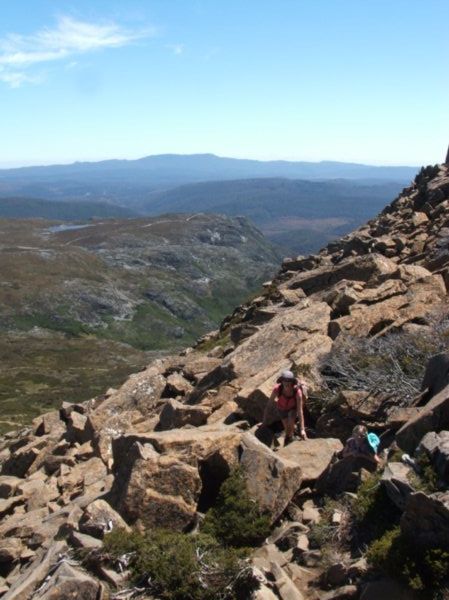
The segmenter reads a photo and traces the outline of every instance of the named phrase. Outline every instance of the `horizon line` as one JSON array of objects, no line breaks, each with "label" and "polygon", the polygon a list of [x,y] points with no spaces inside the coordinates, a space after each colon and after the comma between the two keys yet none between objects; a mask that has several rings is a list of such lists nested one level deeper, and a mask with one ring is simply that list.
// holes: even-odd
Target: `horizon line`
[{"label": "horizon line", "polygon": [[134,162],[148,158],[165,157],[206,157],[206,156],[224,159],[265,163],[292,163],[321,164],[326,163],[354,165],[366,167],[379,168],[419,168],[426,163],[414,164],[394,163],[377,163],[355,162],[352,160],[339,160],[326,158],[318,160],[294,159],[277,158],[265,159],[230,156],[225,156],[211,152],[175,153],[177,152],[163,152],[165,153],[149,154],[132,158],[121,157],[90,159],[73,159],[59,162],[47,161],[38,164],[33,161],[26,161],[15,166],[3,166],[0,161],[0,170],[17,170],[31,168],[69,166],[84,164],[92,164],[110,162]]}]

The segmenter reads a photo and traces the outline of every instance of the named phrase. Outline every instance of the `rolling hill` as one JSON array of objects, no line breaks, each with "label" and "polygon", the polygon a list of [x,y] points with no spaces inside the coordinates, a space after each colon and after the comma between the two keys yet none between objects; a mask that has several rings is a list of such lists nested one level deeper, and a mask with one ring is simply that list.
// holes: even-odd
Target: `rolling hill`
[{"label": "rolling hill", "polygon": [[0,355],[3,367],[0,374],[0,408],[5,421],[25,421],[46,406],[57,405],[61,399],[74,400],[85,399],[103,391],[107,376],[108,386],[120,383],[129,373],[144,366],[149,360],[149,354],[188,345],[200,335],[214,327],[235,305],[257,291],[262,283],[275,272],[281,257],[256,228],[243,218],[232,218],[209,215],[168,215],[158,218],[112,219],[73,226],[58,222],[39,220],[0,220]]},{"label": "rolling hill", "polygon": [[380,182],[366,183],[348,180],[308,181],[279,178],[256,179],[207,182],[187,185],[161,192],[154,192],[136,206],[142,212],[154,215],[166,212],[187,212],[198,211],[231,215],[241,214],[251,219],[272,242],[280,245],[286,253],[304,253],[316,251],[330,240],[345,234],[376,214],[402,189],[400,182]]}]

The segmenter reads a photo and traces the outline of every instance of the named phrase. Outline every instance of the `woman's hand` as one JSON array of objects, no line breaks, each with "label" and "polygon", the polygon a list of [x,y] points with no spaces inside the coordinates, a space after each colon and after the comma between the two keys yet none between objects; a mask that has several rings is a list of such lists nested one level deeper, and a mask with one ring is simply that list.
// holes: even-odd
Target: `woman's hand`
[{"label": "woman's hand", "polygon": [[306,440],[308,439],[307,436],[306,431],[303,427],[300,431],[300,436],[302,440]]}]

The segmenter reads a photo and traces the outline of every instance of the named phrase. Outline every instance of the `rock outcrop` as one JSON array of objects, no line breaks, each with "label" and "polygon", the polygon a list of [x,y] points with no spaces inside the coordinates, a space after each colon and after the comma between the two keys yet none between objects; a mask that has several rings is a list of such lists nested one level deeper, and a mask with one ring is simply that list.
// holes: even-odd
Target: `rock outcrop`
[{"label": "rock outcrop", "polygon": [[[303,573],[319,576],[320,548],[309,546],[308,532],[320,522],[322,513],[317,494],[354,493],[374,462],[350,458],[330,465],[343,444],[330,436],[335,425],[343,438],[354,423],[364,420],[394,437],[401,448],[413,453],[419,444],[436,465],[442,481],[448,478],[447,439],[442,430],[449,429],[449,399],[446,375],[426,383],[427,395],[414,405],[402,406],[401,416],[381,416],[380,407],[393,399],[359,390],[342,390],[336,407],[322,407],[315,440],[297,441],[277,451],[260,442],[254,435],[280,370],[293,369],[306,383],[312,397],[322,384],[320,362],[341,336],[378,337],[392,331],[427,326],[435,312],[447,310],[449,279],[449,170],[444,164],[431,172],[426,170],[377,218],[311,257],[285,260],[277,278],[265,284],[265,291],[224,320],[219,330],[178,355],[155,360],[146,369],[130,377],[121,388],[79,405],[68,405],[38,418],[30,429],[6,436],[0,440],[0,586],[4,599],[82,597],[99,599],[114,578],[99,568],[95,578],[69,562],[71,547],[97,551],[106,532],[116,529],[163,527],[184,532],[196,529],[203,513],[214,505],[221,485],[235,467],[242,466],[248,491],[278,529],[254,556],[254,566],[265,571],[257,598],[313,598]],[[404,534],[414,531],[417,520],[421,522],[418,536],[426,542],[437,533],[443,543],[449,529],[447,490],[428,494],[415,491],[407,476],[411,469],[393,461],[381,482],[403,514],[401,525]],[[353,597],[361,591],[357,583],[364,575],[352,557],[327,570],[322,585],[339,587],[328,598]],[[344,514],[335,510],[333,525],[344,523]],[[422,438],[430,431],[435,432],[433,438]]]}]

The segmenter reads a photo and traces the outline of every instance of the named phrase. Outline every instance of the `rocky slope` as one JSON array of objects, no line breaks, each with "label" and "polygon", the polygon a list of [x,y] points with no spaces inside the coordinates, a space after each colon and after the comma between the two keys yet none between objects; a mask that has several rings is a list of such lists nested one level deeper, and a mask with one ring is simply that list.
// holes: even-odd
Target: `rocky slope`
[{"label": "rocky slope", "polygon": [[[156,527],[190,531],[201,513],[215,505],[219,487],[236,465],[242,465],[248,490],[274,526],[271,536],[252,556],[253,571],[262,584],[253,597],[259,600],[315,598],[400,598],[404,590],[385,580],[378,581],[361,558],[361,546],[346,547],[339,559],[323,561],[325,543],[331,534],[343,542],[348,533],[345,508],[323,505],[323,495],[351,491],[346,499],[361,510],[365,497],[357,484],[369,476],[359,465],[340,461],[337,475],[327,469],[334,452],[342,447],[341,439],[354,423],[370,419],[371,425],[408,452],[413,452],[425,433],[434,437],[420,444],[429,461],[437,460],[440,478],[446,477],[447,453],[444,434],[433,434],[449,428],[449,383],[440,362],[426,373],[426,394],[410,400],[408,406],[398,406],[388,398],[354,390],[342,392],[338,404],[321,406],[316,439],[297,441],[276,452],[260,441],[263,432],[257,427],[280,369],[291,368],[303,375],[312,396],[323,388],[321,361],[347,335],[372,340],[383,338],[390,332],[428,332],[435,314],[446,314],[449,282],[449,167],[428,168],[376,219],[314,256],[285,260],[281,271],[260,296],[236,309],[217,331],[203,338],[195,348],[156,360],[143,371],[130,377],[123,386],[83,404],[68,405],[36,419],[31,430],[5,436],[1,444],[0,513],[3,517],[0,529],[1,588],[4,600],[21,599],[133,597],[116,591],[127,586],[126,577],[114,571],[111,564],[97,563],[95,576],[84,572],[74,560],[73,548],[101,548],[104,531],[132,526],[149,531]],[[391,460],[381,479],[401,515],[401,536],[414,536],[421,544],[435,539],[444,549],[449,525],[446,487],[435,493],[417,491],[406,476],[411,467]],[[315,526],[324,521],[321,539]]]}]

